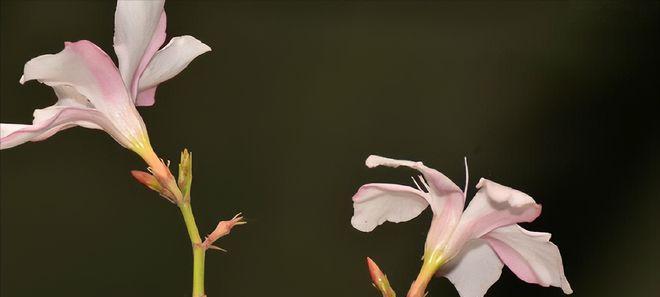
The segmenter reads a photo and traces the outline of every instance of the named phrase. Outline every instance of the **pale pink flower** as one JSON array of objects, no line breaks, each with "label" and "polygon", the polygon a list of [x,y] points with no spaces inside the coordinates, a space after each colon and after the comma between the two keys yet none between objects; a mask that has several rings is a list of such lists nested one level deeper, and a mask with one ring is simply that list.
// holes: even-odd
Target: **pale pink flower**
[{"label": "pale pink flower", "polygon": [[53,106],[35,110],[33,124],[0,124],[0,149],[6,149],[31,141],[43,140],[64,129],[75,126],[104,130],[123,146],[134,151],[144,158],[156,173],[162,171],[162,164],[152,149],[144,123],[135,106],[153,106],[156,86],[180,73],[196,56],[211,50],[208,46],[191,36],[181,36],[172,38],[169,43],[159,50],[165,40],[166,16],[164,9],[164,1],[120,1],[116,2],[114,47],[118,60],[118,68],[104,51],[89,41],[66,42],[64,49],[59,53],[39,56],[27,62],[20,83],[35,80],[53,87],[58,100]]},{"label": "pale pink flower", "polygon": [[[540,285],[560,287],[567,294],[571,294],[572,290],[564,274],[561,256],[557,247],[550,240],[550,233],[529,232],[516,223],[531,222],[540,215],[541,207],[527,194],[482,178],[477,185],[478,191],[467,207],[463,209],[466,197],[464,192],[446,176],[420,162],[397,160],[371,155],[366,161],[366,165],[371,168],[379,166],[395,167],[404,166],[418,170],[421,174],[416,188],[401,185],[376,183],[363,185],[353,197],[354,205],[354,215],[351,221],[353,226],[360,231],[369,232],[386,221],[398,223],[414,218],[430,205],[433,212],[433,217],[426,241],[422,269],[408,292],[409,297],[423,297],[427,285],[434,274],[448,278],[455,285],[461,297],[481,297],[500,276],[504,264],[523,281]],[[467,184],[467,167],[466,163],[466,188]]]}]

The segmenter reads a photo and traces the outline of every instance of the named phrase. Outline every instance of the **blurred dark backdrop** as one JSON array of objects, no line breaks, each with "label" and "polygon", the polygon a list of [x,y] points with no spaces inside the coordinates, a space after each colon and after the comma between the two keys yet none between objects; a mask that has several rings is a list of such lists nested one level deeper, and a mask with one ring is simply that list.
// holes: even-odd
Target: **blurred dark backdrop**
[{"label": "blurred dark backdrop", "polygon": [[[402,296],[418,271],[430,212],[406,224],[385,224],[368,235],[351,228],[352,194],[361,184],[378,181],[409,184],[412,170],[368,169],[362,164],[369,153],[423,161],[463,184],[463,155],[469,158],[472,186],[482,176],[525,191],[545,206],[543,215],[527,229],[551,232],[563,255],[566,273],[578,296],[658,296],[660,182],[659,75],[660,2],[490,2],[444,3],[422,2],[253,2],[167,1],[168,36],[190,34],[210,45],[214,51],[198,58],[181,75],[159,87],[156,106],[141,109],[155,147],[162,156],[176,161],[182,147],[195,152],[193,204],[202,233],[211,231],[218,219],[243,211],[250,222],[219,242],[230,253],[211,253],[207,258],[207,293],[211,296],[379,296],[370,284],[364,258],[369,255],[379,263]],[[40,143],[31,143],[1,152],[1,296],[190,296],[191,257],[188,239],[177,209],[133,181],[128,170],[145,168],[141,160],[100,132],[75,127]],[[37,55],[60,52],[65,40],[91,39],[114,57],[112,49],[114,1],[1,1],[1,121],[30,123],[33,109],[55,102],[51,88],[35,83],[18,85],[24,63]],[[488,296],[562,296],[561,290],[526,284],[505,269],[502,278],[490,290]],[[454,287],[443,278],[432,282],[429,296],[457,296]]]}]

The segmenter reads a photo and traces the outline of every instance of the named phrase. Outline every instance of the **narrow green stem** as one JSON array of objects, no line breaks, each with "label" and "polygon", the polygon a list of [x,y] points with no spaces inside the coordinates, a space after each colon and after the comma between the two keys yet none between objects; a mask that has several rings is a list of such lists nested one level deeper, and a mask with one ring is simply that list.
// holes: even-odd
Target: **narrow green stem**
[{"label": "narrow green stem", "polygon": [[201,297],[205,296],[204,289],[204,274],[205,250],[202,246],[202,241],[197,227],[195,221],[191,206],[189,202],[184,202],[179,205],[192,245],[193,251],[193,282],[192,297]]},{"label": "narrow green stem", "polygon": [[407,297],[421,297],[426,296],[426,289],[430,281],[439,268],[443,265],[445,261],[442,250],[434,250],[429,252],[425,252],[423,265],[417,278],[412,284],[408,292]]}]

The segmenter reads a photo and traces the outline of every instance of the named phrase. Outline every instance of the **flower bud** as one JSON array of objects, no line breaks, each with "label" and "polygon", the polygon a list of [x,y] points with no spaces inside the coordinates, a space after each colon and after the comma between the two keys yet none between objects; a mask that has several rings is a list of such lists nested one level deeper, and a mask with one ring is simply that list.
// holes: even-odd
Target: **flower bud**
[{"label": "flower bud", "polygon": [[163,188],[157,180],[152,174],[145,172],[137,170],[132,170],[131,173],[134,178],[139,182],[151,189],[157,192],[159,192],[163,190]]},{"label": "flower bud", "polygon": [[178,185],[183,195],[185,201],[190,201],[190,191],[192,180],[192,153],[185,149],[181,152],[181,160],[179,166]]},{"label": "flower bud", "polygon": [[377,265],[371,258],[367,257],[367,262],[371,278],[372,278],[373,284],[379,291],[381,291],[383,297],[395,297],[396,295],[394,291],[391,287],[387,278],[387,277],[380,269]]},{"label": "flower bud", "polygon": [[150,189],[159,193],[163,197],[173,203],[177,203],[170,191],[163,187],[158,181],[156,177],[149,173],[137,170],[132,170],[131,173],[136,180]]},{"label": "flower bud", "polygon": [[234,226],[248,223],[242,219],[241,213],[236,214],[231,220],[227,221],[223,221],[219,222],[215,230],[210,234],[206,238],[202,244],[202,246],[206,248],[222,249],[212,245],[213,243],[222,237],[230,233],[231,230]]}]

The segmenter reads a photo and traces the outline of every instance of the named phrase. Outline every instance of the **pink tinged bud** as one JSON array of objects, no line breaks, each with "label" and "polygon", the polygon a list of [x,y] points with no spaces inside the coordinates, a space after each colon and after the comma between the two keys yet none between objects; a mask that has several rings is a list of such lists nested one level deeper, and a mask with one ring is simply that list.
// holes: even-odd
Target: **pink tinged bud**
[{"label": "pink tinged bud", "polygon": [[227,221],[223,221],[219,222],[215,230],[210,234],[206,238],[202,244],[205,249],[215,249],[225,251],[227,251],[223,249],[213,245],[213,243],[222,237],[230,233],[231,230],[234,226],[248,223],[242,219],[241,213],[236,214],[231,220]]},{"label": "pink tinged bud", "polygon": [[132,170],[131,173],[134,178],[139,182],[151,189],[155,191],[159,192],[163,190],[162,186],[160,184],[154,176],[146,172],[141,171],[137,170]]},{"label": "pink tinged bud", "polygon": [[396,294],[390,285],[386,275],[383,273],[377,265],[371,258],[367,257],[367,263],[372,281],[375,288],[379,290],[382,293],[383,297],[395,297]]},{"label": "pink tinged bud", "polygon": [[181,160],[179,165],[178,186],[180,189],[184,198],[184,201],[190,201],[190,191],[192,180],[192,152],[190,152],[186,149],[184,149],[181,154]]},{"label": "pink tinged bud", "polygon": [[159,193],[163,197],[172,203],[176,203],[174,198],[170,191],[163,187],[158,181],[156,177],[149,173],[137,170],[132,170],[131,173],[136,180],[150,189]]},{"label": "pink tinged bud", "polygon": [[149,150],[139,155],[145,160],[148,166],[149,164],[148,170],[168,192],[175,202],[175,204],[180,204],[183,200],[183,196],[179,189],[176,181],[169,169],[169,161],[165,162],[157,156],[153,150]]}]

